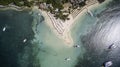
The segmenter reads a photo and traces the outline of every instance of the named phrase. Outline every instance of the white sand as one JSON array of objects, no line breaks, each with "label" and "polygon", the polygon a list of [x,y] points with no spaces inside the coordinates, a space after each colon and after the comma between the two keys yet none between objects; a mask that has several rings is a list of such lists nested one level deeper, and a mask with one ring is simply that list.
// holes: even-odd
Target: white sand
[{"label": "white sand", "polygon": [[[73,16],[72,18],[71,13],[68,17],[70,18],[70,20],[66,20],[64,23],[65,30],[64,31],[62,34],[59,34],[55,28],[53,24],[51,19],[50,18],[48,14],[48,12],[41,10],[39,11],[43,13],[41,14],[45,17],[45,21],[48,26],[50,26],[50,27],[57,36],[61,39],[63,39],[64,43],[68,46],[70,47],[74,45],[73,40],[71,36],[70,28],[71,30],[72,26],[75,26],[72,24],[75,24],[75,22],[78,18],[82,17],[82,16],[87,10],[88,9],[90,9],[98,6],[100,4],[97,3],[92,5],[91,6],[86,6],[82,8],[80,13],[73,19]],[[85,8],[87,7],[87,9]]]},{"label": "white sand", "polygon": [[59,34],[56,30],[52,24],[52,22],[48,15],[47,16],[47,12],[40,10],[42,13],[42,14],[45,18],[45,22],[46,22],[49,27],[50,25],[50,27],[54,32],[60,39],[63,39],[64,43],[68,46],[72,46],[73,45],[73,41],[71,37],[69,32],[70,28],[70,26],[73,22],[73,20],[71,16],[69,16],[71,20],[68,20],[63,23],[67,23],[63,26],[65,27],[65,32],[64,30],[63,34]]}]

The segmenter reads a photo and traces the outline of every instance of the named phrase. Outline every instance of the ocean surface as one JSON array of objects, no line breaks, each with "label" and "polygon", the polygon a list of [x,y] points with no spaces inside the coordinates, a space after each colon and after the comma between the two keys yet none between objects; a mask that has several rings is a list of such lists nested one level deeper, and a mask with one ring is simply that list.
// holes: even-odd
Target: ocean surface
[{"label": "ocean surface", "polygon": [[[9,9],[7,10],[1,10],[0,13],[0,67],[21,67],[18,60],[21,59],[22,59],[22,57],[25,53],[26,49],[24,48],[27,46],[30,53],[29,54],[31,54],[32,50],[31,49],[31,45],[30,41],[34,38],[34,33],[32,29],[32,22],[30,21],[33,21],[33,17],[31,15],[30,16],[28,11],[17,11]],[[26,43],[23,43],[23,41],[26,37],[27,41]],[[6,29],[4,32],[3,29],[5,26],[6,28]],[[30,59],[28,60],[32,60],[29,57],[31,56],[29,55],[30,56],[26,58],[28,58]],[[24,58],[23,60],[25,60]],[[31,67],[31,64],[30,65]]]},{"label": "ocean surface", "polygon": [[[75,22],[75,23],[71,29],[71,35],[75,43],[73,44],[81,46],[78,48],[70,47],[66,46],[64,42],[56,36],[51,28],[45,23],[44,18],[38,9],[19,11],[18,11],[11,9],[2,10],[2,8],[0,8],[0,58],[0,67],[101,67],[102,64],[107,61],[112,61],[113,63],[114,64],[110,67],[120,67],[120,53],[119,47],[120,37],[120,10],[119,6],[120,1],[118,0],[107,0],[107,1],[98,6],[91,9],[89,10],[93,13],[94,17],[92,17],[86,12],[80,17]],[[108,50],[109,45],[110,45],[113,44],[117,47],[109,49]],[[64,60],[67,58],[71,58],[70,59],[69,61]],[[6,31],[3,31],[4,27],[6,27]],[[26,42],[24,42],[24,39],[26,39]]]}]

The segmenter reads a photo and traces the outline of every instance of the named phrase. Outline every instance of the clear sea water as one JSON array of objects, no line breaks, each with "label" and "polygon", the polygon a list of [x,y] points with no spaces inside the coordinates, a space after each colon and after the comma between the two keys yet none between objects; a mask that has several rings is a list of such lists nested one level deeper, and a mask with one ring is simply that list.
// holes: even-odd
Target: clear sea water
[{"label": "clear sea water", "polygon": [[[34,35],[34,31],[33,33],[32,28],[31,22],[32,23],[31,21],[33,21],[33,17],[28,14],[30,12],[26,11],[21,11],[21,12],[9,9],[10,10],[1,10],[0,13],[0,67],[20,67],[20,65],[18,61],[19,59],[20,54],[24,54],[25,53],[25,49],[24,47],[28,46],[29,48],[31,47],[31,43],[29,42],[33,39]],[[24,38],[26,38],[29,40],[25,43],[22,42]],[[6,28],[6,30],[4,32],[2,31],[5,26]]]},{"label": "clear sea water", "polygon": [[[72,27],[71,31],[71,35],[73,39],[75,44],[80,45],[80,48],[67,47],[63,42],[63,40],[59,39],[53,32],[50,28],[51,27],[47,26],[42,15],[38,15],[39,13],[40,12],[36,9],[35,9],[32,11],[27,10],[21,11],[17,11],[9,9],[7,10],[1,10],[0,13],[0,67],[100,67],[105,60],[98,58],[97,55],[93,55],[86,50],[86,48],[81,40],[82,40],[81,38],[87,33],[88,33],[91,28],[91,27],[95,25],[98,19],[99,14],[106,9],[107,9],[108,5],[107,3],[104,3],[99,6],[92,9],[91,10],[93,13],[95,17],[92,17],[88,15],[86,11],[84,15],[77,20],[76,19],[76,24]],[[6,27],[6,31],[4,32],[2,31],[3,27]],[[65,58],[69,58],[72,60],[68,61],[65,61]],[[23,43],[23,41],[26,37],[27,41],[26,43]],[[89,46],[88,47],[89,49]]]}]

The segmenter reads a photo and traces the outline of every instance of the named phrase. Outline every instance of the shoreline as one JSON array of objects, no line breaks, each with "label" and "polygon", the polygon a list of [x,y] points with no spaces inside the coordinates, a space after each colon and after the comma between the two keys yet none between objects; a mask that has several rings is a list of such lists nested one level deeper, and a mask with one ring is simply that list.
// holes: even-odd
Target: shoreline
[{"label": "shoreline", "polygon": [[[69,32],[70,29],[69,30],[71,23],[74,21],[69,20],[63,23],[65,23],[65,26],[64,26],[65,28],[63,29],[64,30],[63,33],[59,33],[58,31],[60,30],[56,29],[56,27],[54,27],[54,23],[55,21],[52,20],[46,11],[43,11],[43,10],[39,10],[45,18],[45,22],[52,30],[54,32],[56,36],[63,40],[64,43],[67,44],[67,46],[70,46],[70,47],[73,46],[73,41],[72,39]],[[70,22],[68,23],[68,22]],[[65,30],[64,29],[65,29]]]},{"label": "shoreline", "polygon": [[90,6],[87,6],[83,7],[83,8],[80,12],[76,17],[74,20],[73,24],[74,23],[74,25],[70,27],[72,28],[76,23],[74,22],[76,21],[81,17],[82,17],[82,15],[86,12],[87,12],[88,9],[91,9],[95,7],[99,6],[99,3],[97,3]]},{"label": "shoreline", "polygon": [[[58,33],[57,27],[56,29],[54,26],[54,21],[53,23],[49,16],[46,12],[42,11],[42,15],[44,15],[44,17],[48,20],[45,20],[46,23],[49,27],[50,25],[51,30],[52,29],[56,36],[57,36],[61,39],[63,39],[64,43],[69,45],[70,47],[71,45],[68,44],[73,44],[68,42],[73,42],[72,39],[67,37],[69,37],[69,36],[67,33],[66,35],[67,31],[64,31],[64,33]],[[71,40],[67,40],[70,39],[71,39]]]},{"label": "shoreline", "polygon": [[[45,20],[45,22],[51,29],[55,34],[57,36],[61,39],[63,40],[66,45],[72,47],[70,46],[74,46],[74,44],[73,39],[71,35],[71,31],[70,31],[73,26],[74,28],[75,23],[76,25],[76,20],[78,20],[81,16],[82,18],[82,15],[86,12],[87,12],[88,9],[91,9],[100,5],[98,4],[100,3],[96,2],[92,3],[91,1],[91,3],[83,7],[79,10],[80,9],[75,9],[75,11],[78,10],[76,11],[80,11],[76,13],[74,18],[74,16],[73,17],[71,12],[71,14],[69,14],[68,18],[70,18],[70,20],[66,20],[65,22],[59,19],[57,19],[50,13],[46,11],[39,9],[38,6],[34,6],[31,8],[35,9],[34,8],[39,10],[40,13],[44,16]],[[11,5],[7,6],[3,6],[0,8],[4,8],[0,10],[10,9],[14,9],[18,11],[21,11],[25,9],[30,9],[26,7],[19,7],[14,5]],[[74,15],[74,13],[72,14]]]},{"label": "shoreline", "polygon": [[21,11],[29,9],[31,10],[32,8],[25,7],[21,7],[14,5],[10,5],[6,6],[0,5],[0,10],[4,10],[11,9],[18,11]]},{"label": "shoreline", "polygon": [[[48,14],[50,13],[40,9],[38,10],[41,12],[45,19],[45,23],[52,29],[56,36],[57,36],[61,39],[63,40],[66,45],[67,46],[71,47],[75,45],[74,44],[71,34],[71,31],[70,31],[73,26],[75,25],[75,21],[79,19],[81,16],[82,18],[82,15],[88,10],[86,9],[91,9],[98,6],[99,4],[100,3],[96,3],[88,6],[87,5],[83,7],[75,18],[74,19],[70,13],[68,17],[69,18],[71,19],[69,20],[64,21],[66,22],[61,22],[63,23],[63,27],[60,28],[64,28],[64,31],[61,33],[57,32],[60,30],[56,29],[57,28],[60,26],[56,27],[55,24],[56,22],[57,24],[56,20],[57,22],[57,19],[54,19],[52,15],[53,14]],[[52,17],[53,18],[50,17],[51,15]],[[59,19],[58,20],[59,22]]]}]

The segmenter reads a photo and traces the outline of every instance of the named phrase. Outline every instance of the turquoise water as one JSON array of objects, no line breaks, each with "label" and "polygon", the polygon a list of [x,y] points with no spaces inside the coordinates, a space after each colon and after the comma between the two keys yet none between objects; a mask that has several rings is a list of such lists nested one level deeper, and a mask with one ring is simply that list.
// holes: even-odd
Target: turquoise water
[{"label": "turquoise water", "polygon": [[[79,64],[74,67],[86,67],[90,66],[90,67],[99,66],[99,64],[98,63],[100,62],[96,63],[92,66],[92,64],[96,61],[90,61],[89,63],[90,58],[90,54],[88,58],[88,56],[86,56],[90,53],[86,53],[88,52],[81,41],[81,38],[86,34],[90,32],[92,28],[96,23],[99,19],[98,16],[101,12],[108,8],[107,5],[108,7],[109,2],[112,2],[110,0],[107,2],[103,3],[100,5],[91,9],[90,9],[94,16],[95,17],[91,17],[86,11],[81,17],[78,17],[80,18],[76,20],[75,24],[72,28],[71,30],[71,34],[75,43],[80,45],[82,47],[78,49],[81,51],[82,55],[80,53],[79,58],[79,62],[76,64]],[[86,59],[87,59],[87,61],[83,61]],[[89,46],[88,47],[89,49]]]},{"label": "turquoise water", "polygon": [[[43,20],[42,23],[36,23],[35,22],[41,19],[35,19],[39,17],[38,14],[40,12],[36,12],[39,10],[36,9],[33,14],[34,18],[34,23],[36,24],[32,24],[34,25],[33,29],[35,33],[35,39],[33,41],[34,46],[35,45],[38,45],[38,47],[40,50],[38,53],[37,57],[39,60],[41,67],[73,67],[78,64],[76,63],[81,60],[78,59],[83,58],[84,54],[86,51],[82,45],[81,40],[81,36],[88,32],[88,29],[92,27],[90,26],[93,26],[97,20],[97,17],[96,16],[94,17],[90,17],[87,13],[83,14],[82,18],[80,17],[77,21],[76,19],[76,23],[71,30],[71,34],[74,41],[74,44],[80,45],[80,48],[76,48],[70,47],[65,46],[65,45],[62,40],[57,37],[53,32],[51,28],[50,30],[50,27],[46,25],[46,24]],[[106,9],[106,7],[104,7],[108,4],[101,4],[101,7],[100,5],[98,10],[97,8],[99,7],[97,7],[93,9],[92,8],[92,12],[94,12],[94,15],[98,15],[97,14]],[[63,59],[68,58],[72,59],[70,61],[66,61]],[[34,43],[38,43],[36,44],[34,44]]]},{"label": "turquoise water", "polygon": [[[14,52],[9,56],[9,52],[8,54],[7,52],[8,56],[6,57],[10,58],[8,64],[13,58],[9,57],[12,56],[13,56],[13,54],[17,54],[14,56],[17,60],[13,60],[14,62],[11,64],[18,64],[11,67],[87,67],[100,67],[99,61],[96,62],[92,61],[91,62],[85,61],[83,60],[91,60],[91,58],[85,55],[88,55],[87,52],[86,48],[84,46],[81,41],[82,36],[88,33],[90,29],[94,26],[99,19],[98,18],[99,13],[103,11],[108,7],[105,6],[109,5],[106,3],[102,3],[101,5],[90,10],[93,12],[94,17],[89,16],[86,11],[80,18],[76,20],[74,25],[71,29],[71,35],[74,41],[74,44],[79,45],[80,45],[80,48],[68,47],[67,47],[63,41],[56,36],[51,28],[47,25],[43,16],[41,15],[37,15],[40,13],[38,9],[34,9],[33,11],[28,12],[24,13],[24,12],[25,11],[16,13],[13,11],[14,12],[9,12],[8,10],[8,16],[6,16],[3,18],[2,18],[2,14],[0,15],[2,19],[2,21],[4,20],[4,22],[2,22],[0,22],[1,24],[1,29],[0,27],[1,31],[2,29],[5,25],[4,23],[7,19],[8,20],[7,24],[8,23],[11,24],[14,22],[17,25],[16,27],[14,24],[13,25],[13,27],[16,34],[15,35],[15,39],[13,40],[19,40],[15,44],[14,47],[10,47]],[[25,38],[26,38],[30,39],[27,44],[23,44],[21,41]],[[10,23],[8,19],[10,19],[12,18],[16,18],[15,19],[13,22],[13,19],[11,21]],[[69,58],[72,60],[68,61],[65,61],[65,58]],[[0,37],[2,37],[3,35],[0,30]],[[17,48],[19,50],[21,50],[21,52],[16,52]],[[12,41],[13,42],[9,44],[13,44],[17,41]],[[17,47],[16,49],[16,44],[21,44]],[[8,35],[10,32],[12,36],[12,32],[8,31]],[[10,67],[12,66],[7,65],[6,67]],[[95,64],[92,66],[88,66],[92,64]],[[12,29],[12,26],[9,28]],[[3,16],[5,15],[7,14],[3,14]],[[25,16],[26,14],[27,13],[27,16]],[[4,54],[5,52],[1,53]],[[8,37],[7,41],[8,39],[10,40]],[[25,45],[24,46],[21,46],[22,45]],[[3,47],[0,46],[0,47],[1,48]],[[3,38],[4,41],[4,36]],[[2,46],[4,45],[3,43]],[[9,45],[8,43],[7,46]],[[17,34],[18,32],[18,36]],[[1,40],[0,42],[1,44]],[[6,60],[8,60],[7,58]],[[6,17],[6,20],[5,19]],[[21,18],[23,19],[20,19]],[[33,34],[30,34],[31,33]],[[90,57],[90,54],[89,55]],[[14,27],[15,26],[15,28]]]},{"label": "turquoise water", "polygon": [[[43,22],[39,24],[36,26],[36,24],[34,24],[36,29],[32,28],[35,30],[37,29],[37,31],[35,31],[36,35],[35,33],[35,38],[33,42],[37,42],[38,43],[34,45],[38,45],[40,50],[37,56],[40,61],[41,67],[73,67],[76,63],[77,57],[80,53],[81,52],[76,52],[79,50],[72,47],[69,47],[64,44],[63,40],[59,39],[53,32],[50,28],[49,25],[48,27],[44,21]],[[71,61],[65,61],[65,58],[71,58]],[[38,14],[34,15],[34,17],[38,17],[39,16],[35,16]],[[35,21],[38,19],[34,19]]]}]

